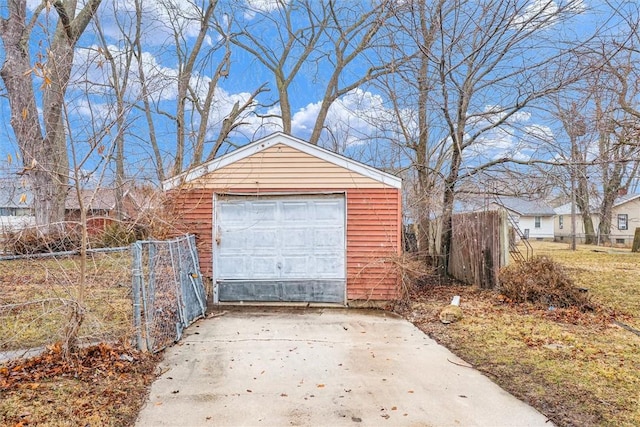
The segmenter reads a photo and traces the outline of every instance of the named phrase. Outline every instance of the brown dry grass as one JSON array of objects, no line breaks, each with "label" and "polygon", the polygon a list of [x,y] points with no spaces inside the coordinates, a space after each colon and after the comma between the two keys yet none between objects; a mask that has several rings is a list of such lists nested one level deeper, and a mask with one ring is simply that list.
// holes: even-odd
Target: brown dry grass
[{"label": "brown dry grass", "polygon": [[[619,320],[638,329],[640,309],[640,254],[581,246],[577,252],[569,251],[566,244],[535,243],[535,254],[548,255],[568,268],[578,286],[589,288],[589,294],[599,309],[588,314],[575,309],[545,310],[529,304],[509,304],[495,293],[464,286],[425,286],[415,293],[411,307],[403,311],[404,315],[433,337],[492,378],[504,388],[535,407],[560,426],[640,426],[640,337],[612,322]],[[449,325],[440,324],[437,316],[440,309],[451,301],[452,295],[461,295],[464,318],[459,322]]]},{"label": "brown dry grass", "polygon": [[[0,351],[24,349],[49,345],[60,339],[68,315],[68,302],[76,299],[78,294],[79,272],[79,261],[77,257],[58,259],[38,259],[7,261],[0,262]],[[110,341],[121,339],[131,333],[132,315],[130,267],[131,263],[129,253],[94,254],[89,260],[86,288],[86,317],[80,333],[83,342]]]}]

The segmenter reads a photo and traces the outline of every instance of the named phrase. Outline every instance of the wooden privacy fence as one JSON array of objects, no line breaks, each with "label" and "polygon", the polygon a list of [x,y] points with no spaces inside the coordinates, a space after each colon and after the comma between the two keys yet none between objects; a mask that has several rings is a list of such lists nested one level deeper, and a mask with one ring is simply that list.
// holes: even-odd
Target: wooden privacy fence
[{"label": "wooden privacy fence", "polygon": [[449,274],[460,281],[487,289],[493,289],[497,284],[497,277],[499,269],[508,263],[509,255],[508,217],[505,210],[496,210],[457,214],[453,216],[452,227],[453,234],[448,269]]}]

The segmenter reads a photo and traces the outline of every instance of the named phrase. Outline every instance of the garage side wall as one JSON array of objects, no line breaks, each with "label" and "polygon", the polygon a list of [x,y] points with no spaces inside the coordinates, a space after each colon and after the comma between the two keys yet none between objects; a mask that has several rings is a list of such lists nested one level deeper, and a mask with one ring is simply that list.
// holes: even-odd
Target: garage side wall
[{"label": "garage side wall", "polygon": [[175,229],[176,234],[186,233],[195,234],[199,257],[199,262],[202,274],[207,277],[213,277],[212,264],[213,256],[212,251],[213,243],[212,228],[213,206],[213,197],[214,191],[211,189],[191,189],[187,190],[175,190],[170,193],[168,199],[173,217],[169,219],[174,221]]},{"label": "garage side wall", "polygon": [[398,296],[398,277],[392,261],[400,252],[400,229],[401,225],[400,210],[400,194],[397,189],[347,189],[347,299],[363,301],[372,300],[392,300]]}]

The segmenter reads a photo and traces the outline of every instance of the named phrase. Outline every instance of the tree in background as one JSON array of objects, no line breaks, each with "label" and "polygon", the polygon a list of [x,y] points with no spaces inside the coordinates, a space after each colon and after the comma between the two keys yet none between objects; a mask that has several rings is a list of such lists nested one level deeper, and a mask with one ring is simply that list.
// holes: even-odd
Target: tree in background
[{"label": "tree in background", "polygon": [[[79,9],[76,0],[43,2],[28,14],[26,0],[7,0],[6,17],[0,18],[0,34],[5,52],[5,57],[0,73],[6,89],[11,111],[11,126],[15,135],[24,167],[23,173],[28,177],[33,192],[36,223],[45,227],[64,220],[65,200],[68,192],[69,166],[67,147],[67,131],[64,121],[65,95],[71,74],[76,45],[96,11],[102,0],[88,0]],[[32,49],[38,49],[32,61]],[[39,89],[34,89],[36,82],[40,82]],[[55,28],[52,34],[48,33],[49,28]],[[35,90],[40,90],[42,94],[36,94]]]},{"label": "tree in background", "polygon": [[387,21],[392,15],[394,2],[387,0],[376,2],[340,2],[332,0],[315,1],[306,0],[293,2],[273,1],[274,8],[252,9],[242,5],[232,8],[228,15],[235,16],[237,21],[227,29],[220,29],[232,43],[249,54],[273,76],[277,95],[278,113],[271,109],[267,118],[273,120],[275,115],[280,119],[282,131],[292,135],[294,114],[292,101],[297,91],[297,82],[306,79],[317,84],[318,104],[306,107],[317,109],[309,140],[313,144],[318,144],[324,131],[331,106],[341,97],[371,81],[392,71],[393,65],[386,61],[387,57],[373,57],[375,46],[382,42],[381,35]]},{"label": "tree in background", "polygon": [[[400,87],[413,92],[410,98],[402,91],[400,100],[411,99],[414,104],[393,108],[403,116],[410,110],[414,115],[403,127],[409,131],[399,138],[401,147],[410,152],[421,192],[437,188],[441,198],[438,204],[440,226],[438,250],[441,272],[446,274],[452,238],[452,217],[457,191],[465,181],[517,164],[525,165],[534,163],[538,143],[541,139],[536,130],[524,124],[530,109],[541,104],[548,96],[561,90],[575,77],[561,70],[562,63],[570,50],[561,44],[558,28],[582,10],[580,1],[546,2],[526,2],[515,0],[487,0],[475,2],[445,0],[427,4],[417,1],[404,2],[398,6],[396,15],[399,29],[404,35],[395,34],[394,44],[403,44],[409,53],[413,44],[412,68],[404,67],[392,77],[397,79],[396,85],[386,84],[390,88]],[[427,234],[429,209],[422,209],[423,234]],[[502,147],[503,140],[517,140],[513,146]],[[388,96],[393,97],[393,90],[388,90]]]}]

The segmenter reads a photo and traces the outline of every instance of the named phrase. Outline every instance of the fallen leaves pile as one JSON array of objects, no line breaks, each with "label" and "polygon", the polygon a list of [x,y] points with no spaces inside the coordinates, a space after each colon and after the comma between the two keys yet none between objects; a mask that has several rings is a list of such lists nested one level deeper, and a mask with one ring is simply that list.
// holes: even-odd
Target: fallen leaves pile
[{"label": "fallen leaves pile", "polygon": [[132,425],[146,396],[147,387],[154,379],[158,357],[147,353],[142,353],[118,344],[107,344],[103,343],[81,349],[70,357],[64,359],[61,345],[50,346],[42,355],[28,359],[13,360],[0,365],[0,425],[35,425],[45,422],[54,425]]},{"label": "fallen leaves pile", "polygon": [[28,386],[32,388],[37,388],[37,382],[59,376],[65,376],[84,381],[92,381],[106,377],[120,376],[138,373],[145,370],[146,366],[144,362],[150,359],[150,355],[125,349],[121,346],[115,346],[102,343],[97,345],[82,349],[76,354],[71,355],[68,360],[63,357],[62,349],[60,344],[56,344],[48,348],[42,355],[25,360],[21,359],[12,361],[0,366],[0,391],[8,391],[15,387]]}]

